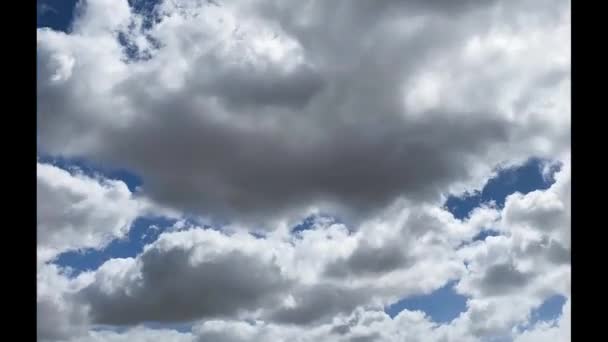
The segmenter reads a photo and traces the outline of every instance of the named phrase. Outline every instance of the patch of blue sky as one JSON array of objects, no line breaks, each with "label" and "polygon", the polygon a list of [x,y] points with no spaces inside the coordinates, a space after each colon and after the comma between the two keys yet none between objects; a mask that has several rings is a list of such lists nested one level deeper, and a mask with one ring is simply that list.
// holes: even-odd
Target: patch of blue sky
[{"label": "patch of blue sky", "polygon": [[553,175],[560,169],[561,165],[537,158],[532,158],[520,166],[510,168],[500,169],[495,177],[490,179],[485,185],[481,191],[476,191],[469,195],[458,197],[453,195],[449,196],[444,206],[458,219],[466,219],[472,210],[482,205],[493,202],[499,207],[503,207],[506,197],[511,194],[518,192],[525,194],[537,190],[543,190],[549,188],[554,182]]},{"label": "patch of blue sky", "polygon": [[308,216],[305,218],[291,229],[292,234],[297,235],[302,232],[308,230],[315,229],[316,224],[321,224],[325,225],[330,224],[337,224],[342,222],[338,218],[325,214],[314,214]]},{"label": "patch of blue sky", "polygon": [[[83,0],[37,0],[37,27],[47,27],[58,31],[69,32],[76,12],[77,4]],[[142,16],[144,28],[148,28],[161,19],[154,9],[163,0],[130,0],[128,1],[132,11]]]},{"label": "patch of blue sky", "polygon": [[159,15],[155,9],[163,0],[129,0],[129,4],[133,12],[138,14],[142,16],[143,20],[142,24],[144,29],[151,27],[155,23],[156,23],[161,19]]},{"label": "patch of blue sky", "polygon": [[458,317],[462,312],[466,311],[466,307],[467,297],[466,297],[455,292],[454,287],[457,281],[451,281],[442,287],[427,295],[421,295],[404,298],[393,304],[385,308],[385,312],[392,318],[396,317],[402,310],[419,311],[424,311],[435,323],[447,323]]},{"label": "patch of blue sky", "polygon": [[196,322],[176,323],[164,323],[150,322],[146,322],[142,324],[147,328],[152,329],[162,329],[175,330],[182,333],[186,333],[191,331],[193,326]]},{"label": "patch of blue sky", "polygon": [[46,27],[58,31],[68,32],[73,21],[75,7],[78,0],[37,0],[37,27]]},{"label": "patch of blue sky", "polygon": [[500,234],[501,233],[497,231],[492,229],[485,229],[480,232],[475,236],[474,236],[472,240],[473,242],[478,241],[485,241],[486,238],[493,236],[499,236]]},{"label": "patch of blue sky", "polygon": [[[500,236],[502,234],[498,231],[493,229],[483,229],[469,241],[465,241],[460,244],[457,248],[458,249],[476,242],[481,242],[485,241],[488,237]],[[465,261],[465,266],[468,265]]]},{"label": "patch of blue sky", "polygon": [[96,269],[107,261],[113,258],[125,258],[134,257],[141,253],[145,245],[149,244],[157,239],[159,235],[169,227],[172,227],[177,220],[163,217],[139,217],[133,224],[128,234],[125,238],[113,240],[104,248],[99,250],[93,249],[87,249],[62,253],[55,259],[54,263],[60,266],[68,268],[72,270],[71,275],[76,276],[82,272]]},{"label": "patch of blue sky", "polygon": [[249,234],[257,239],[264,239],[266,238],[266,234],[262,232],[249,232]]},{"label": "patch of blue sky", "polygon": [[135,192],[138,187],[142,186],[143,182],[139,176],[133,172],[124,168],[108,166],[95,163],[83,158],[69,158],[58,156],[51,156],[42,154],[38,158],[39,162],[53,165],[71,172],[74,171],[78,171],[92,177],[101,176],[108,179],[119,180],[123,181],[128,187],[131,192]]},{"label": "patch of blue sky", "polygon": [[[77,15],[79,3],[78,0],[37,0],[37,27],[41,27],[50,28],[57,31],[70,32],[72,28],[73,19]],[[140,15],[143,30],[148,29],[155,23],[159,22],[161,18],[155,8],[162,0],[129,0],[129,4],[133,13]],[[126,57],[125,62],[146,60],[151,58],[151,51],[146,50],[140,51],[136,44],[128,39],[125,32],[118,32],[117,37],[119,43],[123,46]],[[147,35],[145,37],[151,45],[154,50],[160,48],[160,43],[151,36]],[[86,2],[81,2],[81,4],[86,4]]]},{"label": "patch of blue sky", "polygon": [[292,233],[296,233],[307,230],[312,229],[317,221],[317,217],[314,215],[312,215],[307,217],[301,222],[292,228]]},{"label": "patch of blue sky", "polygon": [[556,326],[558,322],[557,321],[561,316],[563,308],[567,299],[562,295],[556,294],[549,297],[539,306],[533,309],[530,314],[529,320],[516,326],[516,329],[521,332],[533,329],[537,324],[542,323],[548,324],[551,326]]},{"label": "patch of blue sky", "polygon": [[566,301],[566,297],[562,295],[557,294],[550,297],[545,300],[542,305],[532,311],[531,315],[530,324],[534,324],[541,321],[552,321],[560,317],[563,307]]}]

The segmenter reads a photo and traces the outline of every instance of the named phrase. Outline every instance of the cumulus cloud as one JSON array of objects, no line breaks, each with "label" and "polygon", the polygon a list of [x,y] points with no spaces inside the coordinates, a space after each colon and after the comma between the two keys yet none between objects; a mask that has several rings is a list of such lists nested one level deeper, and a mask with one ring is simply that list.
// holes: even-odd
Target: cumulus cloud
[{"label": "cumulus cloud", "polygon": [[52,264],[45,264],[38,267],[37,276],[37,318],[36,322],[37,336],[38,340],[42,342],[50,341],[67,340],[74,337],[86,335],[89,325],[88,313],[85,307],[77,305],[72,296],[75,293],[81,288],[90,282],[90,278],[87,273],[73,279],[68,278],[66,271]]},{"label": "cumulus cloud", "polygon": [[[563,339],[570,332],[570,45],[570,10],[568,1],[345,1],[161,1],[150,11],[135,10],[128,1],[92,0],[79,2],[70,30],[37,29],[38,152],[80,158],[133,171],[144,181],[136,195],[122,182],[38,163],[38,338],[43,341],[397,341],[483,341],[493,337],[519,341]],[[477,189],[501,166],[519,165],[530,157],[546,158],[563,164],[550,189],[508,195],[503,208],[485,206],[473,210],[468,218],[460,221],[441,206],[447,194]],[[216,219],[229,225],[208,229],[187,221],[178,222],[131,258],[111,258],[97,269],[74,276],[52,259],[64,251],[102,247],[126,234],[135,218],[147,213],[166,214],[165,207],[180,215]],[[451,322],[439,324],[423,312],[404,310],[392,319],[382,308],[403,298],[432,292],[455,280],[455,291],[467,297],[466,310]],[[529,324],[530,313],[555,293],[568,298],[558,321]],[[293,234],[291,223],[310,213],[327,213],[337,220],[318,220],[306,229]],[[168,324],[192,323],[191,332],[169,329]],[[473,239],[487,228],[499,233],[478,242]]]},{"label": "cumulus cloud", "polygon": [[[566,166],[556,176],[557,181],[546,190],[508,197],[503,210],[488,208],[475,210],[467,220],[461,222],[439,207],[418,206],[405,202],[353,229],[331,220],[320,220],[309,229],[296,234],[285,235],[279,230],[260,238],[240,231],[231,234],[177,223],[182,229],[167,231],[135,258],[112,259],[93,272],[82,274],[77,281],[71,280],[54,265],[46,264],[54,278],[39,278],[39,287],[58,289],[51,296],[46,289],[39,298],[39,319],[46,317],[39,326],[39,333],[59,340],[65,336],[88,340],[121,339],[132,334],[144,339],[168,334],[181,342],[214,337],[219,341],[237,341],[264,337],[287,341],[297,335],[303,341],[323,339],[336,341],[421,339],[430,341],[471,340],[500,336],[513,337],[553,332],[552,328],[541,323],[520,333],[512,329],[527,322],[532,310],[555,293],[570,297],[570,273],[569,254],[562,254],[570,246],[558,238],[570,227],[568,221],[549,231],[538,221],[532,226],[527,220],[513,221],[510,208],[520,208],[536,218],[534,211],[542,212],[548,207],[561,207],[568,218],[566,206],[548,203],[527,208],[514,203],[538,197],[561,203],[569,202],[570,171]],[[400,298],[430,292],[441,287],[451,279],[458,279],[456,290],[469,298],[466,311],[450,323],[439,325],[420,312],[403,311],[393,320],[380,309]],[[121,333],[86,330],[92,324],[132,326],[152,321],[162,323],[199,322],[190,333],[151,330],[143,327]],[[371,248],[383,252],[370,257],[372,264],[376,258],[406,261],[375,269],[354,262]],[[462,245],[489,225],[497,227],[501,235]],[[328,272],[342,267],[348,270],[342,273]],[[403,325],[401,316],[414,321]],[[562,246],[557,254],[554,246]],[[53,315],[41,315],[53,311]]]},{"label": "cumulus cloud", "polygon": [[[400,207],[400,216],[372,220],[355,229],[347,229],[343,224],[330,221],[322,221],[312,228],[297,235],[283,235],[280,230],[261,238],[243,232],[229,233],[187,225],[177,231],[169,229],[134,259],[112,259],[95,271],[95,281],[79,293],[81,304],[91,307],[91,317],[96,323],[126,325],[149,321],[172,322],[219,318],[239,317],[302,325],[322,322],[339,314],[347,314],[360,306],[380,308],[404,296],[431,292],[463,274],[465,268],[453,249],[458,237],[441,239],[441,235],[459,234],[467,228],[460,227],[467,224],[451,218],[451,225],[442,226],[451,215],[440,209]],[[384,260],[398,261],[384,266]],[[373,251],[383,251],[378,256]]]},{"label": "cumulus cloud", "polygon": [[[143,177],[148,195],[164,204],[191,212],[238,220],[264,219],[319,205],[353,219],[389,204],[399,196],[420,200],[434,200],[449,187],[482,178],[497,163],[533,156],[548,156],[562,150],[569,137],[569,108],[563,96],[569,91],[569,48],[561,39],[569,30],[569,7],[562,1],[555,11],[540,11],[545,2],[533,5],[523,1],[507,2],[391,2],[381,5],[315,1],[305,4],[282,4],[265,0],[222,3],[220,7],[204,2],[161,2],[156,9],[156,20],[149,26],[123,1],[90,0],[83,5],[70,35],[39,28],[38,37],[39,64],[38,110],[40,148],[49,152],[85,157],[129,167]],[[116,35],[118,31],[150,53],[150,59],[130,60]],[[554,58],[546,59],[548,49]]]},{"label": "cumulus cloud", "polygon": [[38,256],[39,260],[48,260],[65,251],[92,248],[101,248],[114,239],[125,236],[134,220],[144,209],[145,203],[137,199],[124,182],[101,177],[90,177],[78,171],[71,172],[49,164],[37,163],[37,224]]},{"label": "cumulus cloud", "polygon": [[237,242],[227,245],[227,237],[213,231],[198,229],[163,235],[137,259],[115,259],[103,264],[96,273],[96,281],[81,291],[80,295],[85,303],[91,306],[93,319],[98,323],[124,325],[152,321],[171,322],[188,321],[208,317],[222,317],[238,316],[239,312],[253,311],[258,308],[277,305],[281,294],[289,284],[289,279],[282,275],[281,271],[274,261],[260,251],[249,251],[241,249],[242,245]]},{"label": "cumulus cloud", "polygon": [[158,341],[175,342],[194,342],[196,341],[193,335],[188,333],[184,333],[169,329],[150,329],[143,327],[130,329],[122,333],[104,330],[100,331],[91,331],[86,335],[71,339],[70,342],[154,342]]},{"label": "cumulus cloud", "polygon": [[[565,163],[563,169],[556,174],[556,181],[548,190],[531,192],[525,195],[516,194],[508,197],[500,220],[495,223],[504,234],[494,237],[488,237],[485,241],[472,244],[462,248],[459,252],[468,263],[467,271],[458,284],[457,290],[474,298],[468,302],[469,310],[458,319],[462,321],[469,321],[478,335],[491,335],[501,331],[506,334],[515,324],[525,322],[532,309],[539,306],[552,295],[559,294],[569,298],[571,291],[570,248],[570,163]],[[553,215],[545,215],[547,208],[554,210]],[[521,205],[534,201],[537,205]],[[554,218],[554,214],[561,218],[557,222]],[[494,316],[494,320],[486,318]],[[530,221],[530,216],[536,219]]]}]

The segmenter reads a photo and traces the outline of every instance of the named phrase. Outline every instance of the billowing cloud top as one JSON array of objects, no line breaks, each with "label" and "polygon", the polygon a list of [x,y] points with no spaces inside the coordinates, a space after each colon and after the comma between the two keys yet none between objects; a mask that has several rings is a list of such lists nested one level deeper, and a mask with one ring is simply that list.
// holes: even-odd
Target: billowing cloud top
[{"label": "billowing cloud top", "polygon": [[[567,0],[291,1],[259,0],[223,1],[166,1],[88,0],[77,3],[72,24],[66,32],[39,27],[37,38],[38,151],[40,155],[60,156],[128,170],[141,177],[142,187],[134,192],[122,181],[62,168],[47,162],[38,162],[38,268],[39,340],[81,341],[476,341],[505,336],[518,341],[566,340],[570,330],[570,4]],[[442,207],[446,196],[479,189],[500,168],[520,164],[532,157],[560,162],[562,166],[549,189],[508,196],[503,207],[484,205],[460,221]],[[138,216],[196,217],[195,222],[180,221],[128,258],[111,257],[97,269],[70,275],[56,260],[63,252],[104,249],[112,240],[126,237]],[[404,310],[392,319],[382,309],[404,297],[430,293],[455,280],[454,291],[467,298],[466,311],[449,323],[439,324],[420,311]],[[530,313],[553,294],[567,298],[559,320],[530,324]],[[293,234],[289,228],[311,214],[327,214],[337,220],[316,218],[308,228]],[[489,228],[498,234],[478,241],[474,237]],[[189,324],[186,332],[170,328],[174,324]],[[200,222],[229,223],[211,229]]]},{"label": "billowing cloud top", "polygon": [[91,159],[129,168],[142,176],[148,196],[164,205],[225,220],[274,218],[318,206],[355,219],[387,205],[400,196],[423,201],[436,201],[443,192],[462,183],[479,182],[495,164],[533,157],[553,157],[569,145],[569,45],[563,43],[569,33],[569,10],[565,3],[555,9],[545,9],[546,2],[508,2],[390,1],[378,6],[375,2],[321,1],[287,3],[267,1],[231,1],[217,5],[198,1],[160,2],[152,15],[138,14],[123,1],[83,1],[69,34],[39,28],[38,35],[39,146],[41,151]]}]

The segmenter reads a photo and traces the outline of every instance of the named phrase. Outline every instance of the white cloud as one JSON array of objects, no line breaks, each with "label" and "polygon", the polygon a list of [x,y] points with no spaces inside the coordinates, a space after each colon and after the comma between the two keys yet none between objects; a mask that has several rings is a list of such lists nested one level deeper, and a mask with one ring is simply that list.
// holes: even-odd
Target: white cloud
[{"label": "white cloud", "polygon": [[[58,275],[56,265],[45,265],[47,270],[54,266],[55,278],[39,278],[40,306],[44,310],[53,310],[64,323],[52,323],[60,332],[46,332],[50,336],[67,336],[71,334],[83,338],[122,338],[132,333],[86,332],[87,323],[136,325],[148,321],[171,323],[203,320],[190,334],[175,334],[175,338],[189,340],[215,336],[218,340],[237,341],[263,337],[288,340],[297,335],[303,341],[323,339],[341,341],[373,339],[394,340],[424,338],[431,341],[455,340],[472,341],[499,335],[526,338],[535,334],[552,334],[555,329],[539,324],[519,334],[516,327],[527,322],[533,309],[555,293],[570,297],[570,274],[569,249],[559,232],[570,228],[567,222],[548,230],[543,223],[552,222],[552,216],[542,216],[547,208],[560,208],[554,215],[570,215],[567,205],[555,206],[550,202],[569,203],[569,167],[565,166],[556,176],[557,181],[549,189],[509,197],[502,212],[491,208],[475,210],[468,221],[459,221],[438,207],[414,205],[406,201],[354,229],[328,220],[319,220],[312,228],[295,235],[284,235],[279,229],[261,239],[239,230],[229,235],[218,231],[194,227],[183,221],[181,230],[165,232],[136,258],[110,260],[94,272],[83,274],[77,282]],[[467,310],[451,323],[438,325],[422,314],[404,311],[393,320],[379,310],[400,298],[430,292],[444,285],[450,279],[460,279],[456,290],[468,296]],[[461,246],[488,225],[499,227],[501,235]],[[81,323],[69,319],[72,308],[83,310]],[[519,205],[539,198],[546,202],[541,205]],[[141,328],[138,333],[154,337],[154,332]],[[242,319],[261,320],[259,324],[251,325]],[[54,296],[45,288],[57,288]]]},{"label": "white cloud", "polygon": [[[149,197],[175,209],[248,224],[294,215],[313,205],[357,223],[402,196],[418,201],[437,201],[443,192],[485,179],[497,163],[522,161],[531,156],[550,157],[561,153],[569,146],[569,45],[562,42],[570,27],[568,2],[554,4],[557,10],[543,11],[544,2],[532,5],[522,2],[491,1],[474,7],[472,1],[453,6],[447,3],[395,2],[371,8],[364,4],[314,2],[286,7],[267,0],[224,3],[220,7],[206,2],[161,2],[157,12],[158,19],[149,28],[142,25],[144,17],[128,9],[127,2],[90,0],[76,19],[74,31],[67,35],[46,29],[38,30],[39,69],[38,108],[40,147],[48,152],[89,158],[130,168],[143,177]],[[116,37],[119,31],[153,56],[148,60],[130,60]],[[459,15],[446,16],[448,10]],[[549,50],[554,58],[546,59]]]},{"label": "white cloud", "polygon": [[[457,279],[465,270],[453,249],[461,240],[441,237],[451,233],[435,215],[448,213],[420,208],[401,208],[400,216],[371,221],[352,233],[342,224],[321,221],[314,229],[306,230],[297,235],[284,236],[279,231],[258,239],[243,231],[229,235],[213,230],[187,226],[177,231],[163,233],[135,259],[113,259],[96,271],[96,281],[80,293],[84,304],[90,303],[96,322],[117,324],[142,322],[147,320],[172,321],[236,316],[300,323],[322,321],[339,313],[348,313],[360,305],[383,306],[407,295],[427,293],[442,286],[450,279]],[[258,276],[251,279],[251,271]],[[452,219],[454,225],[462,224]],[[198,297],[201,291],[207,295]]]},{"label": "white cloud", "polygon": [[117,332],[105,330],[99,331],[91,331],[85,336],[75,338],[68,340],[71,342],[154,342],[158,341],[169,342],[195,342],[194,337],[188,333],[182,333],[174,330],[166,329],[150,329],[142,327],[135,328],[129,329],[125,332]]},{"label": "white cloud", "polygon": [[37,332],[38,340],[42,342],[68,339],[77,336],[85,335],[89,327],[89,323],[87,309],[76,304],[71,295],[90,282],[91,280],[90,274],[83,274],[76,278],[72,279],[68,278],[64,270],[52,264],[44,264],[38,266],[37,275]]},{"label": "white cloud", "polygon": [[94,178],[77,171],[71,173],[50,164],[37,163],[37,223],[38,255],[40,260],[48,260],[61,253],[66,251],[90,248],[102,248],[112,240],[125,236],[134,220],[141,212],[144,206],[130,191],[124,182],[100,177]]},{"label": "white cloud", "polygon": [[[492,334],[500,328],[506,331],[510,329],[513,324],[526,322],[530,311],[552,295],[560,294],[569,299],[571,278],[570,263],[570,241],[568,237],[570,230],[570,168],[568,159],[562,170],[556,174],[557,181],[548,190],[531,192],[525,195],[516,194],[508,197],[500,221],[496,223],[504,235],[493,237],[489,237],[482,243],[476,243],[465,247],[459,252],[468,263],[467,271],[456,288],[460,291],[473,296],[474,300],[469,302],[470,310],[461,318],[479,326],[480,332],[488,331]],[[495,316],[497,321],[491,321],[492,312]]]},{"label": "white cloud", "polygon": [[[39,338],[76,341],[376,341],[476,341],[501,336],[523,341],[556,339],[569,333],[570,299],[556,327],[540,323],[521,333],[517,327],[528,322],[530,312],[554,293],[570,298],[570,96],[569,2],[546,1],[388,1],[378,4],[344,1],[283,2],[255,0],[215,4],[203,1],[162,1],[150,26],[125,1],[91,0],[81,3],[72,30],[66,34],[47,29],[38,29],[38,139],[41,152],[89,159],[130,169],[143,178],[142,194],[134,195],[123,182],[69,172],[48,164],[38,163]],[[468,220],[458,220],[439,206],[447,193],[475,189],[491,176],[496,165],[517,165],[532,156],[559,160],[564,164],[550,189],[508,196],[503,210],[492,206],[475,209]],[[46,263],[62,251],[101,247],[125,235],[134,219],[145,213],[179,216],[183,213],[229,222],[222,232],[197,227],[183,219],[133,258],[111,259],[96,270],[70,279],[58,265]],[[469,297],[466,311],[450,323],[436,324],[422,312],[403,311],[392,320],[381,308],[406,296],[431,293],[451,280],[458,280],[457,291]],[[290,224],[309,212],[334,214],[342,223],[319,219],[311,229],[290,235]],[[148,321],[167,323],[196,322],[190,333],[141,326]],[[472,243],[473,236],[490,227],[501,234]],[[128,55],[118,39],[119,32],[140,50]],[[125,331],[99,330],[99,324],[127,326]],[[263,239],[249,235],[249,230],[267,230]]]}]

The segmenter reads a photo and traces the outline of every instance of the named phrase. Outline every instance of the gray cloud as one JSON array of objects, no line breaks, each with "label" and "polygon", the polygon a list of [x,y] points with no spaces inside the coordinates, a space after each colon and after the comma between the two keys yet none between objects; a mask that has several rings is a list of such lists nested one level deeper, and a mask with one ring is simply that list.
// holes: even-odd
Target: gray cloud
[{"label": "gray cloud", "polygon": [[38,341],[42,342],[63,340],[64,341],[69,340],[74,337],[82,336],[86,334],[89,327],[89,322],[86,307],[77,304],[73,299],[72,294],[72,288],[77,287],[80,281],[77,277],[68,280],[63,270],[55,265],[40,263],[37,268],[36,333]]},{"label": "gray cloud", "polygon": [[[220,61],[216,61],[218,70],[208,78],[192,79],[193,86],[205,91],[222,99],[227,107],[246,112],[248,108],[262,108],[266,106],[284,106],[288,108],[300,109],[306,106],[318,92],[322,90],[324,80],[315,70],[308,66],[299,66],[296,70],[290,71],[278,70],[277,66],[258,68],[250,66],[223,66]],[[203,60],[199,63],[208,63],[209,61]]]},{"label": "gray cloud", "polygon": [[270,312],[268,316],[273,321],[280,323],[288,323],[302,325],[321,322],[340,313],[345,314],[352,312],[355,308],[367,301],[365,293],[370,293],[365,289],[351,289],[334,285],[330,283],[322,283],[312,286],[304,286],[298,289],[293,295],[296,302],[296,306],[292,308],[279,308]]},{"label": "gray cloud", "polygon": [[397,243],[379,247],[374,247],[364,242],[364,244],[356,249],[348,258],[339,260],[328,265],[325,270],[326,274],[331,277],[338,277],[353,276],[358,277],[378,275],[405,268],[411,265],[404,249],[404,246]]},{"label": "gray cloud", "polygon": [[64,340],[69,338],[86,332],[86,312],[70,304],[60,303],[49,298],[40,298],[37,302],[36,326],[37,338],[40,342],[49,341]]},{"label": "gray cloud", "polygon": [[144,203],[134,196],[123,182],[108,179],[89,177],[77,171],[71,173],[65,170],[49,164],[37,163],[37,226],[38,256],[40,260],[48,260],[65,251],[92,248],[98,249],[104,247],[113,239],[123,237],[128,231],[132,223],[138,215],[144,213]]},{"label": "gray cloud", "polygon": [[531,242],[523,248],[521,250],[522,254],[528,257],[545,257],[548,261],[557,265],[566,264],[570,262],[571,258],[571,253],[570,248],[568,248],[558,241],[552,239],[547,236],[543,236],[540,240]]},{"label": "gray cloud", "polygon": [[[81,80],[97,75],[84,53],[76,47],[65,53],[80,62],[70,69],[66,63],[62,64],[66,80],[52,84],[47,81],[58,70],[49,62],[62,56],[49,33],[39,36],[39,136],[42,150],[83,156],[130,168],[143,177],[145,190],[150,197],[166,205],[192,212],[227,218],[262,219],[313,204],[321,204],[345,216],[362,216],[389,203],[400,195],[421,200],[435,199],[452,183],[473,177],[472,163],[481,162],[491,164],[501,161],[491,150],[511,145],[519,137],[500,107],[485,105],[486,99],[471,94],[469,109],[456,108],[445,103],[416,115],[404,106],[404,85],[412,82],[435,61],[458,52],[472,32],[480,33],[476,20],[489,20],[484,14],[493,4],[469,7],[477,1],[455,4],[443,1],[430,3],[416,1],[375,6],[365,2],[349,7],[319,3],[301,14],[310,23],[302,27],[294,17],[299,11],[269,1],[256,4],[257,16],[282,39],[292,41],[298,48],[287,57],[295,66],[286,68],[278,62],[260,57],[242,62],[236,57],[250,50],[220,45],[201,54],[191,40],[198,39],[204,47],[214,35],[185,18],[180,36],[170,36],[176,32],[150,33],[166,40],[153,59],[119,78],[106,80],[112,85],[107,91],[86,89]],[[489,80],[452,91],[458,94],[477,88],[488,92],[488,99],[499,96],[498,87]],[[166,88],[161,66],[184,76],[174,89]],[[456,8],[467,14],[468,20],[431,15],[435,13],[448,13]],[[182,58],[184,68],[159,62],[163,59]],[[327,11],[325,6],[340,8],[339,12]],[[108,63],[120,63],[108,53]],[[417,18],[411,8],[423,10]],[[245,27],[249,39],[256,33]]]},{"label": "gray cloud", "polygon": [[[131,327],[149,321],[168,323],[203,320],[191,333],[133,328],[122,332],[89,330],[79,341],[140,340],[209,341],[375,340],[474,341],[478,337],[509,333],[547,293],[569,293],[569,189],[510,197],[503,211],[475,216],[475,222],[457,220],[435,205],[444,193],[478,185],[497,163],[523,161],[530,156],[562,158],[569,153],[569,37],[568,1],[536,1],[329,1],[289,2],[270,0],[228,2],[206,7],[199,1],[162,1],[158,20],[144,29],[125,1],[91,0],[79,10],[72,34],[38,29],[38,152],[87,158],[104,165],[128,168],[143,178],[142,197],[183,212],[237,221],[244,227],[256,227],[272,218],[290,219],[311,208],[336,216],[347,228],[307,231],[294,239],[281,228],[259,239],[199,230],[166,233],[134,259],[112,259],[97,270],[82,277],[78,290],[72,280],[38,280],[43,296],[39,298],[39,335],[58,340],[83,334],[88,322]],[[59,230],[60,241],[74,241],[66,249],[103,246],[109,238],[124,236],[132,219],[140,214],[127,187],[116,185],[91,190],[40,182],[42,235]],[[467,311],[449,324],[437,326],[420,312],[405,311],[392,319],[378,307],[407,296],[428,292],[459,276],[457,290],[468,296]],[[131,61],[115,35],[120,31],[151,58]],[[487,225],[496,226],[502,236],[454,249]],[[78,229],[62,229],[70,221],[96,243],[73,240]],[[348,320],[358,310],[364,318]]]},{"label": "gray cloud", "polygon": [[368,342],[381,341],[382,337],[380,333],[376,332],[370,334],[361,336],[352,337],[348,340],[351,342]]},{"label": "gray cloud", "polygon": [[207,261],[191,261],[192,250],[177,248],[165,251],[150,249],[140,257],[141,269],[138,276],[126,281],[111,292],[104,291],[103,283],[96,282],[79,292],[79,300],[90,305],[92,319],[97,323],[123,325],[151,321],[170,322],[187,321],[201,318],[233,316],[239,313],[270,305],[288,285],[287,280],[281,277],[280,269],[271,263],[264,263],[257,259],[236,251],[224,254]]},{"label": "gray cloud", "polygon": [[482,292],[487,295],[498,295],[506,293],[512,293],[513,289],[522,288],[531,280],[534,275],[524,273],[516,269],[512,263],[504,263],[491,266],[486,271],[479,285]]},{"label": "gray cloud", "polygon": [[548,259],[552,262],[556,264],[566,264],[571,262],[571,249],[565,247],[561,244],[557,242],[552,241],[549,247],[548,255]]}]

